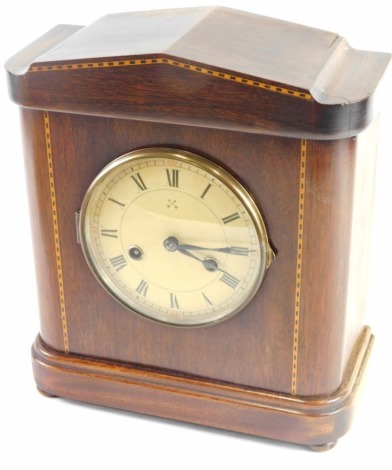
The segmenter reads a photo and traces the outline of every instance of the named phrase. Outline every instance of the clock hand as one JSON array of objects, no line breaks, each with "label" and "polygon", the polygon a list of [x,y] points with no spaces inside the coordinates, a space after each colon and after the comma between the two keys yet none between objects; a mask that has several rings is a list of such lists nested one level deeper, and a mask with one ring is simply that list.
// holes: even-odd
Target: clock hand
[{"label": "clock hand", "polygon": [[194,255],[186,250],[182,248],[178,248],[174,251],[176,251],[196,260],[202,263],[205,269],[211,272],[217,271],[226,272],[221,269],[220,269],[216,260],[210,258],[204,259],[204,260]]},{"label": "clock hand", "polygon": [[163,244],[166,249],[171,252],[178,251],[178,252],[196,260],[202,263],[205,269],[211,272],[218,271],[223,272],[221,273],[226,273],[226,271],[222,270],[219,266],[216,260],[210,258],[204,259],[204,260],[198,257],[191,253],[181,245],[179,245],[178,240],[174,237],[168,237]]},{"label": "clock hand", "polygon": [[[189,250],[195,250],[212,251],[230,254],[243,256],[247,256],[248,253],[255,251],[256,250],[250,250],[246,248],[232,246],[228,247],[215,248],[203,247],[194,245],[186,244],[179,244],[178,240],[174,237],[168,237],[164,243],[165,248],[169,249],[169,251],[175,251],[180,249]],[[176,248],[171,250],[168,246]],[[167,245],[166,247],[165,242]]]},{"label": "clock hand", "polygon": [[225,270],[220,268],[217,261],[215,259],[209,258],[203,260],[194,255],[186,250],[182,248],[177,248],[179,249],[173,250],[179,252],[196,260],[202,263],[204,267],[207,271],[214,272],[218,271],[224,274],[219,279],[228,286],[234,289],[240,284],[241,280],[237,278]]},{"label": "clock hand", "polygon": [[188,250],[197,250],[212,251],[230,254],[243,256],[247,256],[249,252],[250,253],[256,250],[250,250],[246,248],[233,246],[216,248],[204,247],[197,246],[193,245],[184,244],[180,244],[177,248],[182,248]]}]

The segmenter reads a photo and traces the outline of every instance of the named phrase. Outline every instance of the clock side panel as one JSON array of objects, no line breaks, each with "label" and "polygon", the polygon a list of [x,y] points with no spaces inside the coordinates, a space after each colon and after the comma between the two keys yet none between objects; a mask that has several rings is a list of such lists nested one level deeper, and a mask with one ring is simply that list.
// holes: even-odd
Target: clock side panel
[{"label": "clock side panel", "polygon": [[300,306],[298,310],[298,336],[294,335],[298,352],[296,363],[297,367],[293,393],[304,396],[334,393],[341,385],[345,370],[350,361],[350,357],[364,328],[363,319],[366,306],[367,279],[369,272],[371,221],[376,153],[377,121],[364,132],[354,138],[331,141],[311,141],[307,142],[306,175],[304,197],[303,243],[300,295]]},{"label": "clock side panel", "polygon": [[[52,152],[58,222],[67,339],[70,353],[154,367],[212,379],[290,393],[292,365],[293,307],[295,295],[295,280],[300,141],[296,140],[200,128],[62,114],[49,113],[50,147]],[[152,146],[170,146],[192,151],[211,159],[228,170],[243,183],[253,195],[261,210],[273,249],[277,254],[260,289],[247,307],[233,318],[212,326],[191,329],[166,326],[158,324],[132,313],[116,302],[97,282],[87,265],[77,238],[75,215],[80,208],[85,192],[93,179],[105,165],[117,157],[134,149]],[[57,322],[59,306],[45,306],[49,311],[43,315],[48,323]],[[55,287],[58,283],[58,272],[45,279]],[[60,350],[64,349],[46,335],[44,341]]]},{"label": "clock side panel", "polygon": [[355,138],[355,168],[351,244],[347,299],[345,330],[345,342],[343,354],[343,363],[346,364],[349,359],[353,346],[363,326],[363,322],[366,317],[368,302],[368,289],[370,277],[371,249],[372,244],[373,210],[375,182],[377,159],[378,118],[367,129]]}]

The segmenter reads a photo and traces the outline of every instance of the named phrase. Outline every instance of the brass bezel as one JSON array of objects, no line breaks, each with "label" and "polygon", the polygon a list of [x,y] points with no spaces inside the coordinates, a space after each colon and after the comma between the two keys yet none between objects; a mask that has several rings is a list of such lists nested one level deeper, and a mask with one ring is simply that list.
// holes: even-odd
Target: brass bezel
[{"label": "brass bezel", "polygon": [[[275,256],[269,244],[266,229],[261,215],[255,202],[249,193],[236,179],[220,166],[204,157],[194,153],[173,148],[160,147],[135,150],[120,156],[104,167],[90,185],[84,197],[80,212],[79,229],[80,243],[88,265],[97,280],[112,297],[130,311],[161,324],[185,328],[206,326],[218,323],[229,318],[238,313],[247,305],[257,292],[263,280],[267,270]],[[139,304],[135,305],[127,298],[121,292],[101,267],[91,248],[92,243],[88,227],[89,205],[93,194],[99,189],[110,174],[121,166],[126,166],[130,163],[135,163],[139,160],[144,160],[151,157],[155,159],[160,156],[164,159],[168,158],[191,164],[212,175],[230,189],[245,207],[255,227],[260,247],[261,257],[260,271],[252,289],[248,293],[239,306],[232,310],[220,314],[207,321],[200,321],[186,324],[154,317],[147,309],[143,310]]]}]

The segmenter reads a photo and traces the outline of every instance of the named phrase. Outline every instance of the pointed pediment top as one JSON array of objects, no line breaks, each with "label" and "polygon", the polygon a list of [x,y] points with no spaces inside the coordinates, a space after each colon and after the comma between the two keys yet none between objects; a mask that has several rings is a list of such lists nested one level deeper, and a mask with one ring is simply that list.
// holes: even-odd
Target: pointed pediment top
[{"label": "pointed pediment top", "polygon": [[350,47],[344,38],[335,33],[223,7],[202,7],[115,14],[107,15],[86,27],[67,25],[58,26],[14,56],[6,64],[12,98],[20,105],[33,108],[169,122],[292,136],[325,138],[355,135],[367,126],[378,112],[373,98],[391,60],[391,54],[357,50]]},{"label": "pointed pediment top", "polygon": [[127,58],[136,56],[163,54],[194,62],[210,65],[254,77],[305,89],[309,89],[327,59],[341,38],[337,34],[237,10],[221,7],[202,7],[115,14],[107,15],[81,30],[56,47],[39,56],[35,61],[41,63],[87,60],[98,58],[121,57]]}]

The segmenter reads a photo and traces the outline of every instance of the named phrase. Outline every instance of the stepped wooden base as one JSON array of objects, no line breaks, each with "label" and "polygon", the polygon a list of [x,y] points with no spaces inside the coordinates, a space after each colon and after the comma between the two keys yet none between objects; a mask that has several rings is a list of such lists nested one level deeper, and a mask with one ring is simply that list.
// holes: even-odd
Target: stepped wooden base
[{"label": "stepped wooden base", "polygon": [[48,348],[38,336],[32,350],[34,375],[38,388],[46,394],[95,404],[183,421],[301,444],[320,449],[329,448],[349,429],[352,417],[354,400],[373,341],[369,328],[365,328],[358,342],[347,367],[341,386],[333,395],[318,397],[297,397],[269,391],[249,389],[240,386],[181,376],[172,373],[59,353]]}]

